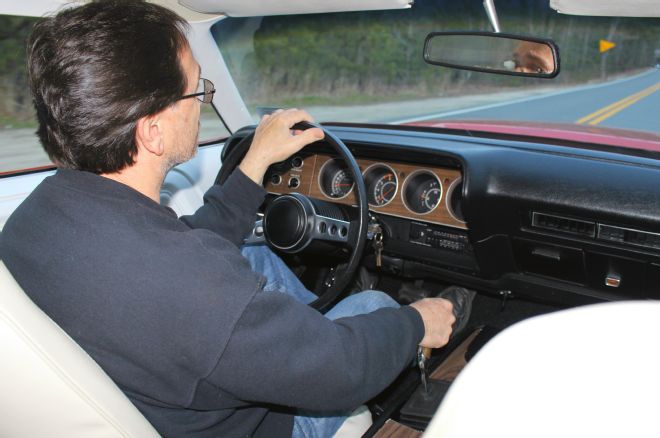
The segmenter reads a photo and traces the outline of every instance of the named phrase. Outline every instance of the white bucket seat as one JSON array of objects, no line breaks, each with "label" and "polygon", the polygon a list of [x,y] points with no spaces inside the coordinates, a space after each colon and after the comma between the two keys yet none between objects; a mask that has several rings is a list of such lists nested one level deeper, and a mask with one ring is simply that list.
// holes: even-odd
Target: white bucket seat
[{"label": "white bucket seat", "polygon": [[[156,431],[94,360],[54,322],[33,303],[16,282],[2,261],[0,261],[0,343],[2,350],[0,361],[0,437],[38,437],[42,436],[75,438],[126,437],[146,438],[159,436]],[[364,406],[357,409],[336,434],[335,438],[359,437],[371,424],[371,413]]]}]

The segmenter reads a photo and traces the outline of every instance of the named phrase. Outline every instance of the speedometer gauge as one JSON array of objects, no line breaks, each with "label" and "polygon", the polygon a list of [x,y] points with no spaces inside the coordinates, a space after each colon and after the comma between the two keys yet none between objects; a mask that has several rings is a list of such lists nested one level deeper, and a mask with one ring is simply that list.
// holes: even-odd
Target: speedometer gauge
[{"label": "speedometer gauge", "polygon": [[398,181],[395,173],[390,167],[383,164],[374,164],[365,170],[364,174],[365,184],[367,188],[368,200],[369,204],[376,207],[381,207],[390,203],[397,193],[398,185]]},{"label": "speedometer gauge", "polygon": [[322,167],[319,174],[319,186],[323,194],[329,198],[338,199],[343,198],[349,194],[352,191],[354,183],[353,179],[344,161],[339,159],[330,159]]},{"label": "speedometer gauge", "polygon": [[436,175],[429,171],[422,170],[413,173],[405,180],[403,191],[403,199],[406,206],[410,211],[420,214],[427,214],[434,210],[438,205],[442,198],[442,186],[440,181]]}]

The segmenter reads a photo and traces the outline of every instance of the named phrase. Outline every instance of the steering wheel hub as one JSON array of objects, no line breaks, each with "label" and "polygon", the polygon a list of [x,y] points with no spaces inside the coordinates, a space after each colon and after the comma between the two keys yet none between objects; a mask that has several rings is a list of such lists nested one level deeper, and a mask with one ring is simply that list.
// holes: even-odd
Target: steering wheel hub
[{"label": "steering wheel hub", "polygon": [[311,241],[311,230],[314,225],[314,209],[309,200],[305,196],[294,194],[280,196],[271,203],[264,213],[263,225],[266,238],[271,245],[284,252],[297,252],[305,248]]}]

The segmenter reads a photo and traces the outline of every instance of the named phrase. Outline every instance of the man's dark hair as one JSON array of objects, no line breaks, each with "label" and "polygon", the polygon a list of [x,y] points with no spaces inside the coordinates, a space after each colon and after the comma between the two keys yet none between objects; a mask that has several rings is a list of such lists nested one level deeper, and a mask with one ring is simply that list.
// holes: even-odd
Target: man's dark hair
[{"label": "man's dark hair", "polygon": [[115,172],[133,164],[137,149],[135,138],[137,121],[142,117],[155,114],[177,101],[186,90],[186,78],[179,61],[179,54],[188,44],[185,35],[187,23],[172,11],[160,6],[137,0],[101,0],[61,11],[57,15],[39,19],[28,42],[28,76],[39,123],[38,134],[42,144],[50,157],[58,166],[100,173]]}]

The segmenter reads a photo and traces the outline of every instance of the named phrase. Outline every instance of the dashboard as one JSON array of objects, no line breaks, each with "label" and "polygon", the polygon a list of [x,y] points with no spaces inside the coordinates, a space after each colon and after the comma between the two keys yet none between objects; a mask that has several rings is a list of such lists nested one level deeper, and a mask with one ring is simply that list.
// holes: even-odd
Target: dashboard
[{"label": "dashboard", "polygon": [[[372,218],[383,226],[382,265],[375,266],[373,253],[368,246],[363,263],[367,268],[398,277],[413,279],[429,278],[503,296],[523,296],[545,301],[573,305],[608,300],[660,298],[660,159],[655,155],[610,147],[548,139],[416,127],[338,124],[325,126],[344,142],[357,161],[365,183]],[[270,167],[263,184],[271,197],[292,192],[350,207],[355,201],[351,177],[328,145],[320,142],[307,147],[294,157]],[[223,152],[223,159],[241,139],[254,129],[249,127],[236,133]]]}]

